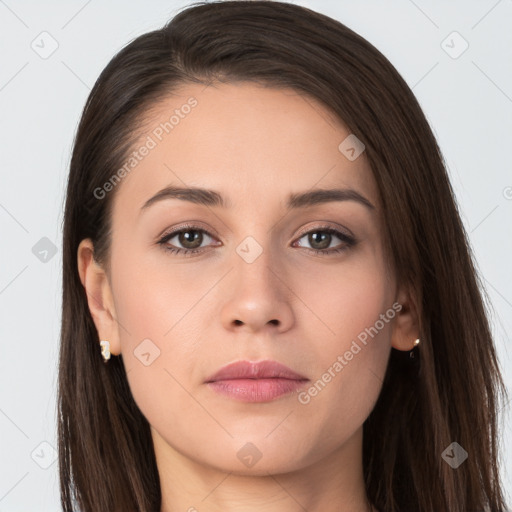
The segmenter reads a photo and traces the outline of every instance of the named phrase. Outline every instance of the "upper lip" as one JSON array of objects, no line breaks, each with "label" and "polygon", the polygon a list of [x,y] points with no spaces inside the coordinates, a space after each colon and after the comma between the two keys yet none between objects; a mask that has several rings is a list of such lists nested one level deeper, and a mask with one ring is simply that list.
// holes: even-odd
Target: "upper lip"
[{"label": "upper lip", "polygon": [[213,382],[221,380],[244,379],[280,378],[294,380],[309,380],[305,377],[297,373],[286,366],[276,361],[265,360],[257,362],[243,361],[238,361],[224,366],[218,371],[209,377],[205,382]]}]

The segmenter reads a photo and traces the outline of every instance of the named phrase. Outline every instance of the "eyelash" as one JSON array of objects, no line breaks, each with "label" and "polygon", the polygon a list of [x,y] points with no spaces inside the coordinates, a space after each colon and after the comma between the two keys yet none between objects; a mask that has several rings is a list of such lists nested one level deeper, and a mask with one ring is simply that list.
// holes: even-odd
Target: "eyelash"
[{"label": "eyelash", "polygon": [[[356,240],[352,237],[335,229],[330,226],[318,226],[313,229],[301,234],[298,240],[311,233],[326,233],[335,235],[345,244],[343,247],[335,249],[324,249],[322,250],[303,247],[307,250],[321,256],[331,255],[342,252],[352,247],[356,244]],[[204,233],[213,238],[213,236],[206,230],[196,225],[184,225],[179,229],[166,234],[156,242],[167,252],[177,254],[182,254],[185,256],[190,256],[195,253],[203,252],[206,248],[185,249],[174,247],[169,247],[167,244],[168,240],[181,233],[189,231],[195,231]]]}]

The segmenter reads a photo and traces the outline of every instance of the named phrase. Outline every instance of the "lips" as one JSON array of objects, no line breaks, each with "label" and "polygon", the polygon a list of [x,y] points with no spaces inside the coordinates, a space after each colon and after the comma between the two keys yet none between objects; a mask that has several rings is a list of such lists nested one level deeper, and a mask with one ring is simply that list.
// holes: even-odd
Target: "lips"
[{"label": "lips", "polygon": [[280,363],[271,361],[252,362],[248,361],[239,361],[225,366],[206,380],[205,384],[213,391],[225,397],[242,402],[253,403],[271,402],[281,397],[290,396],[302,388],[310,380]]},{"label": "lips", "polygon": [[214,374],[204,382],[208,383],[226,380],[249,379],[268,379],[275,378],[301,381],[308,380],[305,376],[301,375],[282,364],[275,361],[266,360],[258,362],[240,361],[226,365]]}]

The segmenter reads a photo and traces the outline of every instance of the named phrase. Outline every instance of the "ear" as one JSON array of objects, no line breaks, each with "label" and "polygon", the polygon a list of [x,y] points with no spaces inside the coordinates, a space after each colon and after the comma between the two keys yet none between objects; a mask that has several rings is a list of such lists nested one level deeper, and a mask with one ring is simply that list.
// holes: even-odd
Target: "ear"
[{"label": "ear", "polygon": [[110,352],[114,355],[119,355],[121,351],[118,323],[114,305],[113,296],[108,278],[106,273],[103,269],[94,259],[94,247],[91,239],[83,239],[79,245],[77,253],[78,267],[81,282],[85,289],[90,312],[99,335],[98,346],[98,352],[100,349],[100,340],[106,340],[110,342]]},{"label": "ear", "polygon": [[401,307],[396,316],[393,325],[391,339],[393,348],[403,351],[411,351],[414,347],[414,342],[419,336],[419,321],[418,308],[413,295],[410,291],[404,287],[399,290],[396,301]]}]

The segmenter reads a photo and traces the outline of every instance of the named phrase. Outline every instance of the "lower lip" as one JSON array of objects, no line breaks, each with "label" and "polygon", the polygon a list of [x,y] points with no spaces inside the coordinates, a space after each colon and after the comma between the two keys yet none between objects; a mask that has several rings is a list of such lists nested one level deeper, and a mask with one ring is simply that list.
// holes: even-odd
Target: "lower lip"
[{"label": "lower lip", "polygon": [[308,380],[295,380],[279,378],[263,378],[261,379],[242,379],[222,380],[208,383],[209,387],[218,393],[243,402],[266,402],[274,400],[282,396],[295,392],[302,387]]}]

